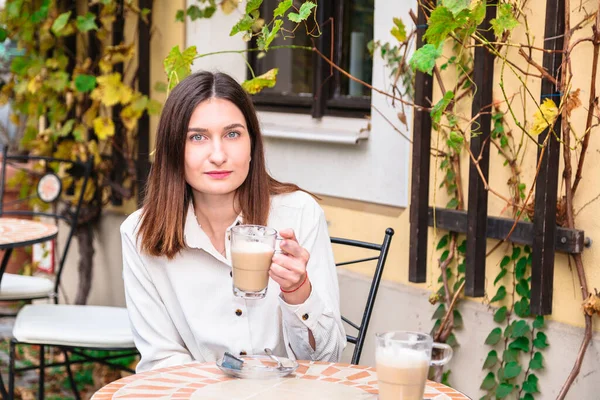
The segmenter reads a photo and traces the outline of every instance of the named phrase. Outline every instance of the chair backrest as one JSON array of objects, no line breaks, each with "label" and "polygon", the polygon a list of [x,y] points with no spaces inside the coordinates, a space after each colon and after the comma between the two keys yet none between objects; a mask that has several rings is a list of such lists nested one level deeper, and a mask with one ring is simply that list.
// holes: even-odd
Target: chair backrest
[{"label": "chair backrest", "polygon": [[[8,146],[2,146],[2,169],[0,173],[0,216],[46,217],[67,222],[69,229],[68,236],[59,253],[59,257],[54,288],[55,301],[56,301],[62,272],[71,242],[77,228],[81,209],[88,186],[94,163],[92,155],[86,162],[42,156],[8,154]],[[35,186],[35,193],[4,204],[5,192],[8,183],[6,175],[8,165],[23,172]],[[34,198],[39,200],[38,204],[47,204],[51,210],[32,210],[32,208],[7,210],[5,206],[12,206],[31,202]],[[70,200],[63,193],[73,193],[78,196]],[[0,273],[0,282],[4,273],[3,269]],[[32,169],[30,161],[36,163]]]},{"label": "chair backrest", "polygon": [[371,243],[342,238],[332,237],[331,242],[335,244],[372,250],[380,254],[365,258],[337,263],[336,266],[340,266],[372,261],[377,261],[370,288],[367,298],[360,325],[358,325],[342,316],[342,320],[352,327],[357,330],[357,336],[347,335],[347,341],[356,345],[352,357],[352,364],[358,364],[359,362],[367,331],[381,279],[388,253],[394,230],[391,228],[386,228],[385,235],[382,244]]}]

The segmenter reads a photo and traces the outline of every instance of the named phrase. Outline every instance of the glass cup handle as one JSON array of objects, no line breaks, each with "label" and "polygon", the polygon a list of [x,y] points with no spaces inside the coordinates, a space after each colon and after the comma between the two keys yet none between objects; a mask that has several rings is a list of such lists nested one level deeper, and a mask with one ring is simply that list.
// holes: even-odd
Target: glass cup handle
[{"label": "glass cup handle", "polygon": [[[276,248],[274,251],[274,254],[285,254],[285,253],[279,246],[279,249]],[[276,236],[275,240],[278,241],[284,240],[285,239],[279,236]]]},{"label": "glass cup handle", "polygon": [[431,365],[434,366],[442,366],[449,362],[453,355],[453,351],[451,347],[447,344],[443,343],[439,343],[435,342],[437,343],[433,343],[433,348],[443,350],[444,357],[442,359],[438,360],[431,360]]}]

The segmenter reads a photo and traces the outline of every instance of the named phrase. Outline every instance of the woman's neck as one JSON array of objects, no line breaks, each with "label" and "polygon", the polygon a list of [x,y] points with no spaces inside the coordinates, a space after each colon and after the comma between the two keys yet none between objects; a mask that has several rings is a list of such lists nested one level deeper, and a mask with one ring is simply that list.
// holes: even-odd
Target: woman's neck
[{"label": "woman's neck", "polygon": [[235,196],[233,193],[229,195],[220,195],[216,196],[199,193],[194,193],[193,197],[194,203],[194,211],[198,222],[206,233],[213,239],[220,238],[229,226],[234,222],[238,215],[237,208],[235,202]]}]

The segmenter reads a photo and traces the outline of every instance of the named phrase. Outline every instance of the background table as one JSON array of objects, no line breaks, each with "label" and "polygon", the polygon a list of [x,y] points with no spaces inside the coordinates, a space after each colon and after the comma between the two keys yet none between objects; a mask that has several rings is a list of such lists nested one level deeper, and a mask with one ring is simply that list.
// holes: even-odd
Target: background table
[{"label": "background table", "polygon": [[46,241],[52,239],[57,236],[58,229],[57,226],[32,220],[13,218],[0,217],[0,249],[6,249],[26,246]]},{"label": "background table", "polygon": [[[111,383],[94,394],[91,400],[128,399],[154,399],[227,400],[239,398],[251,400],[257,399],[266,400],[298,397],[304,399],[325,398],[331,400],[348,400],[352,399],[373,400],[378,399],[377,379],[375,369],[370,367],[336,363],[299,361],[300,365],[295,374],[278,380],[253,381],[231,378],[223,374],[214,363],[194,363],[154,370],[130,376]],[[424,398],[433,400],[470,399],[465,395],[439,383],[428,381]],[[286,395],[276,386],[287,380]],[[271,385],[270,389],[264,386]]]}]

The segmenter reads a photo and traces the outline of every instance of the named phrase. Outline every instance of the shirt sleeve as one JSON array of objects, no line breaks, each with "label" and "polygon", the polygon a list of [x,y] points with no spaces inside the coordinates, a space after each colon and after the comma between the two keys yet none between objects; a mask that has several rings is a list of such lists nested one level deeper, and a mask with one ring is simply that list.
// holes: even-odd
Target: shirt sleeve
[{"label": "shirt sleeve", "polygon": [[[306,213],[303,217],[303,224],[308,224],[309,228],[306,232],[297,233],[299,242],[310,254],[307,271],[312,287],[309,297],[304,303],[297,305],[291,305],[285,302],[282,296],[279,297],[282,315],[285,345],[289,356],[298,359],[314,360],[335,362],[339,361],[346,344],[346,337],[340,313],[339,289],[336,268],[325,216],[321,208],[314,202],[314,213]],[[309,329],[315,338],[315,349],[313,350],[309,342]]]},{"label": "shirt sleeve", "polygon": [[183,364],[194,361],[192,356],[184,344],[166,309],[135,245],[135,240],[132,233],[127,232],[122,225],[121,229],[123,256],[123,274],[127,307],[131,324],[135,344],[141,355],[141,359],[136,369],[138,373],[152,369]]}]

